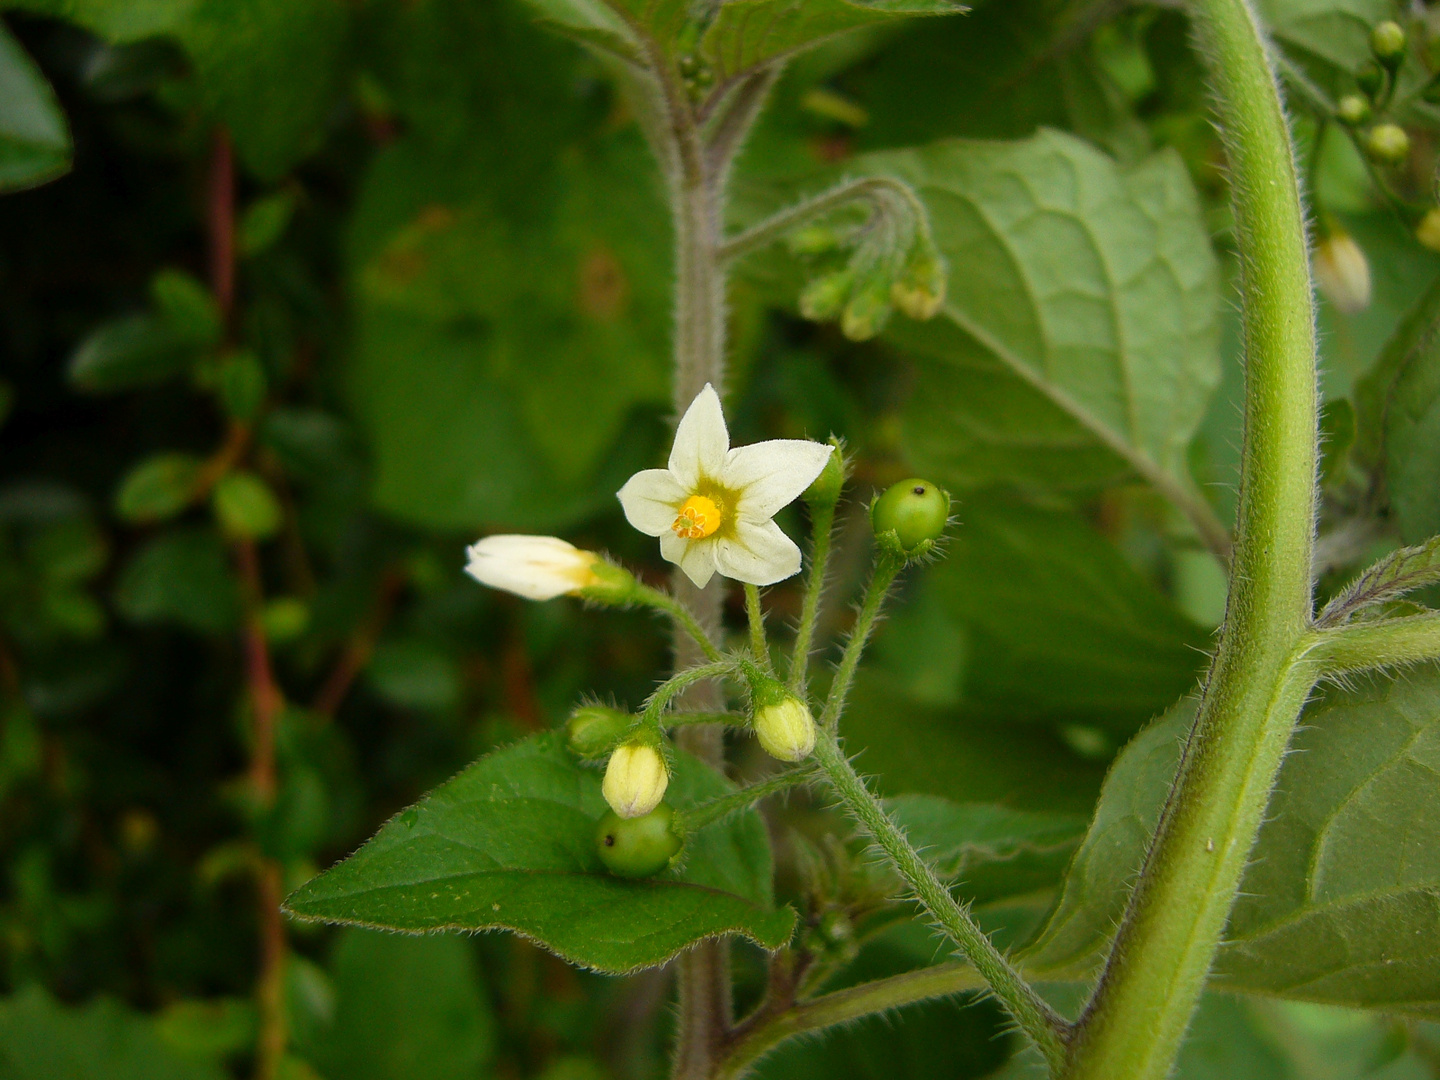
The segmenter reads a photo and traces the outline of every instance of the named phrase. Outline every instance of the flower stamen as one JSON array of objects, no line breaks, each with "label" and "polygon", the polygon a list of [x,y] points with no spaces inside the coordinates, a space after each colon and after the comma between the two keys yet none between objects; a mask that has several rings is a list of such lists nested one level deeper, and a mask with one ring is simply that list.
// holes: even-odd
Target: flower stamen
[{"label": "flower stamen", "polygon": [[702,495],[691,495],[682,505],[679,513],[672,526],[673,531],[679,536],[686,539],[698,539],[710,536],[720,527],[722,515],[719,506],[711,499]]}]

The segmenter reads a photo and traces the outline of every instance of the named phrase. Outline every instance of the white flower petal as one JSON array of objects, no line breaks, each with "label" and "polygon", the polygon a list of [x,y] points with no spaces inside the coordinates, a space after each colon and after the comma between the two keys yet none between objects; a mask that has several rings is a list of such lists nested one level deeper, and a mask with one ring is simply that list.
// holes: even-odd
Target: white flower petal
[{"label": "white flower petal", "polygon": [[632,476],[617,494],[628,522],[639,531],[649,536],[661,536],[669,532],[688,493],[669,469],[652,469],[639,472]]},{"label": "white flower petal", "polygon": [[797,574],[801,565],[801,551],[772,520],[756,521],[740,517],[735,523],[735,536],[718,539],[714,544],[714,561],[719,572],[724,576],[759,586],[773,584]]},{"label": "white flower petal", "polygon": [[590,583],[598,556],[581,550],[558,538],[550,536],[496,535],[482,539],[467,550],[468,560],[466,571],[483,584],[534,600],[545,600],[576,591]]},{"label": "white flower petal", "polygon": [[681,485],[692,493],[703,476],[718,480],[725,466],[729,438],[718,394],[708,382],[692,403],[678,425],[669,461],[669,468]]},{"label": "white flower petal", "polygon": [[834,447],[807,440],[771,440],[729,450],[721,480],[724,487],[741,493],[737,513],[753,519],[769,518],[800,496],[824,469]]},{"label": "white flower petal", "polygon": [[698,588],[704,588],[716,571],[715,553],[717,542],[711,539],[691,540],[680,537],[672,532],[661,536],[660,543],[662,557],[681,568]]}]

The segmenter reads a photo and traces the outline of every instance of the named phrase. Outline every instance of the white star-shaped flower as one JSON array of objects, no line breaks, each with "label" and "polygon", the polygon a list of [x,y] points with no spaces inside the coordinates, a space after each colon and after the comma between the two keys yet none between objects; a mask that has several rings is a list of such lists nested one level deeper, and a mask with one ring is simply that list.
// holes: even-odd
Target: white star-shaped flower
[{"label": "white star-shaped flower", "polygon": [[801,567],[801,551],[772,520],[775,513],[801,495],[823,470],[833,447],[806,440],[773,440],[731,449],[719,397],[708,383],[691,405],[678,425],[667,469],[644,470],[634,475],[617,494],[629,522],[644,534],[659,537],[662,557],[680,566],[697,587],[704,587],[717,571],[724,576],[756,585],[769,585],[794,575]]}]

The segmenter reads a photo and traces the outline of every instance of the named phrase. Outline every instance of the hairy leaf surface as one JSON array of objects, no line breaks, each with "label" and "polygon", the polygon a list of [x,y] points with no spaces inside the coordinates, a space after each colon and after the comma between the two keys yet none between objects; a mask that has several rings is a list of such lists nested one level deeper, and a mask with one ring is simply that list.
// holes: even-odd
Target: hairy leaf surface
[{"label": "hairy leaf surface", "polygon": [[1044,131],[1015,143],[947,141],[923,149],[872,154],[859,160],[865,173],[893,175],[914,185],[929,209],[937,242],[952,267],[949,294],[939,317],[927,323],[893,319],[888,336],[926,361],[906,416],[905,443],[916,465],[964,489],[1001,481],[1050,489],[1088,489],[1131,472],[1165,488],[1189,489],[1184,455],[1219,378],[1217,267],[1193,187],[1178,156],[1162,152],[1129,171],[1074,136]]},{"label": "hairy leaf surface", "polygon": [[[290,912],[303,918],[407,931],[510,929],[533,939],[573,963],[613,973],[657,965],[699,939],[735,932],[773,949],[789,939],[794,912],[773,907],[770,854],[764,826],[753,809],[702,830],[688,841],[684,866],[647,881],[625,881],[605,873],[594,848],[594,832],[606,806],[600,792],[600,772],[578,765],[555,734],[543,733],[486,756],[390,822],[357,853],[296,891],[285,903]],[[732,789],[725,780],[685,755],[679,755],[667,799],[680,808]]]},{"label": "hairy leaf surface", "polygon": [[[1282,771],[1212,975],[1217,988],[1423,1015],[1440,1015],[1440,731],[1440,669],[1429,665],[1392,679],[1366,677],[1353,690],[1328,690],[1307,708]],[[1056,909],[1026,959],[1035,968],[1085,973],[1098,963],[1122,910],[1169,786],[1193,711],[1181,706],[1137,737],[1119,758],[1105,785],[1095,819],[1076,856]]]}]

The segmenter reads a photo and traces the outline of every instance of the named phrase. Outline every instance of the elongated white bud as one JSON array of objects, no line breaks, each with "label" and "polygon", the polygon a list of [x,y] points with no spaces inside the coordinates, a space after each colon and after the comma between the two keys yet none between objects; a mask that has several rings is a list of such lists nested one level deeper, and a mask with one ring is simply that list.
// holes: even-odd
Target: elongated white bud
[{"label": "elongated white bud", "polygon": [[602,792],[607,802],[617,815],[623,818],[636,818],[649,813],[660,803],[668,786],[669,775],[663,757],[657,748],[643,743],[632,743],[616,747],[610,758],[602,785]]}]

